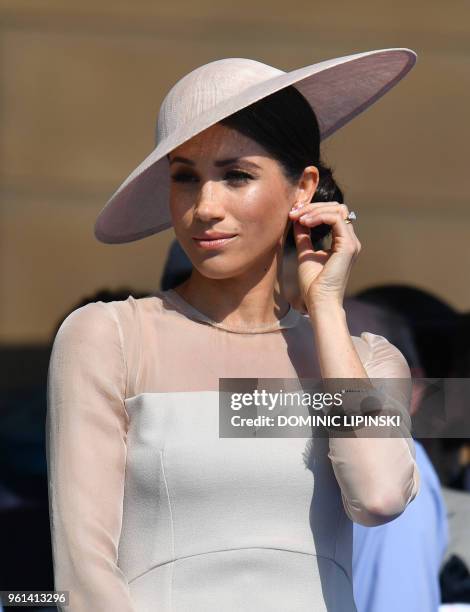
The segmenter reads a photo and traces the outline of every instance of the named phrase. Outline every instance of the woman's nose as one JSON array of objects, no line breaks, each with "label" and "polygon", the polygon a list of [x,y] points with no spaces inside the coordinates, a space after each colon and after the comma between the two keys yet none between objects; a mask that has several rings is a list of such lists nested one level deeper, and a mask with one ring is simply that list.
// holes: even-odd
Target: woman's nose
[{"label": "woman's nose", "polygon": [[217,181],[205,181],[199,191],[194,213],[197,217],[203,221],[207,221],[214,218],[222,218],[224,215],[222,189],[216,185]]}]

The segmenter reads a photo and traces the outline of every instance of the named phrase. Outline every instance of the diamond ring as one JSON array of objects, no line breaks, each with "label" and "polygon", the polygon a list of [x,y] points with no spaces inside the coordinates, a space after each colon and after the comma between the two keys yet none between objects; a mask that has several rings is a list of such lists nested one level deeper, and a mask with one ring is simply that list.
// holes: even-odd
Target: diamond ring
[{"label": "diamond ring", "polygon": [[345,223],[351,223],[352,221],[357,219],[356,213],[354,211],[350,211],[348,215],[344,220],[345,220]]}]

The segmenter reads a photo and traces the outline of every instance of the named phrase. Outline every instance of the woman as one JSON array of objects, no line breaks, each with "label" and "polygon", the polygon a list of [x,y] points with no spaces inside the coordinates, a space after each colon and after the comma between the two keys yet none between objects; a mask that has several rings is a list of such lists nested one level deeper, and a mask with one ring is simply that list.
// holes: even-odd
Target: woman
[{"label": "woman", "polygon": [[[100,215],[94,232],[102,242],[124,242],[141,238],[173,225],[176,236],[194,266],[190,278],[175,288],[140,299],[91,303],[69,314],[56,335],[49,371],[48,460],[56,590],[70,590],[70,610],[131,611],[355,611],[351,580],[352,520],[370,526],[384,523],[401,514],[416,495],[420,484],[411,438],[319,437],[314,440],[297,437],[247,439],[219,437],[219,378],[410,378],[406,359],[385,338],[365,332],[359,337],[349,336],[342,303],[350,270],[361,248],[347,206],[328,200],[335,186],[330,172],[320,161],[320,140],[365,108],[410,68],[411,51],[389,50],[348,56],[287,74],[252,60],[222,60],[203,66],[180,80],[166,97],[159,115],[156,150],[124,181]],[[290,307],[281,282],[283,245],[290,223],[294,223],[302,295],[309,316]],[[313,251],[309,231],[326,223],[332,230],[332,251]],[[306,99],[292,83],[302,79]],[[399,398],[406,411],[407,394]],[[315,109],[310,102],[320,93]]]}]

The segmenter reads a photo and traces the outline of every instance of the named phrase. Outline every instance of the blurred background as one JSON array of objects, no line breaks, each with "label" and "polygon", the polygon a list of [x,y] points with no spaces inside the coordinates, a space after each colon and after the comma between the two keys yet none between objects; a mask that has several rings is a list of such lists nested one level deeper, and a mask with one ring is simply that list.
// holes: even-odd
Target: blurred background
[{"label": "blurred background", "polygon": [[[470,229],[470,4],[466,1],[325,2],[268,0],[149,2],[82,0],[78,2],[2,0],[0,4],[1,67],[0,76],[0,141],[1,147],[0,300],[0,529],[4,546],[0,572],[0,589],[53,589],[44,444],[45,387],[51,344],[60,323],[75,308],[90,301],[141,297],[160,289],[174,235],[172,229],[129,245],[103,245],[92,236],[95,218],[113,192],[154,147],[154,130],[160,102],[176,81],[197,66],[224,57],[248,57],[287,71],[337,56],[390,47],[409,47],[418,53],[416,68],[381,100],[323,143],[323,158],[332,168],[350,209],[357,212],[356,230],[364,247],[350,280],[349,297],[393,311],[408,326],[415,346],[408,354],[415,375],[469,377],[468,340]],[[468,444],[463,440],[423,441],[443,487],[462,492],[470,489]],[[366,322],[361,329],[373,330]]]}]

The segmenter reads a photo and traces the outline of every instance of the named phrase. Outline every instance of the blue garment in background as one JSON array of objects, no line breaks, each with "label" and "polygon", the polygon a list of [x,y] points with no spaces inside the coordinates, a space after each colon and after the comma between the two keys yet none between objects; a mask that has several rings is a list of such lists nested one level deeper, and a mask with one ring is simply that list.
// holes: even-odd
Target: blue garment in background
[{"label": "blue garment in background", "polygon": [[374,527],[368,527],[353,523],[353,579],[354,595],[358,612],[437,612],[440,604],[439,570],[448,545],[448,533],[447,514],[439,480],[433,466],[422,445],[415,440],[416,459],[421,479],[420,491],[416,497],[398,518],[386,524]]}]

